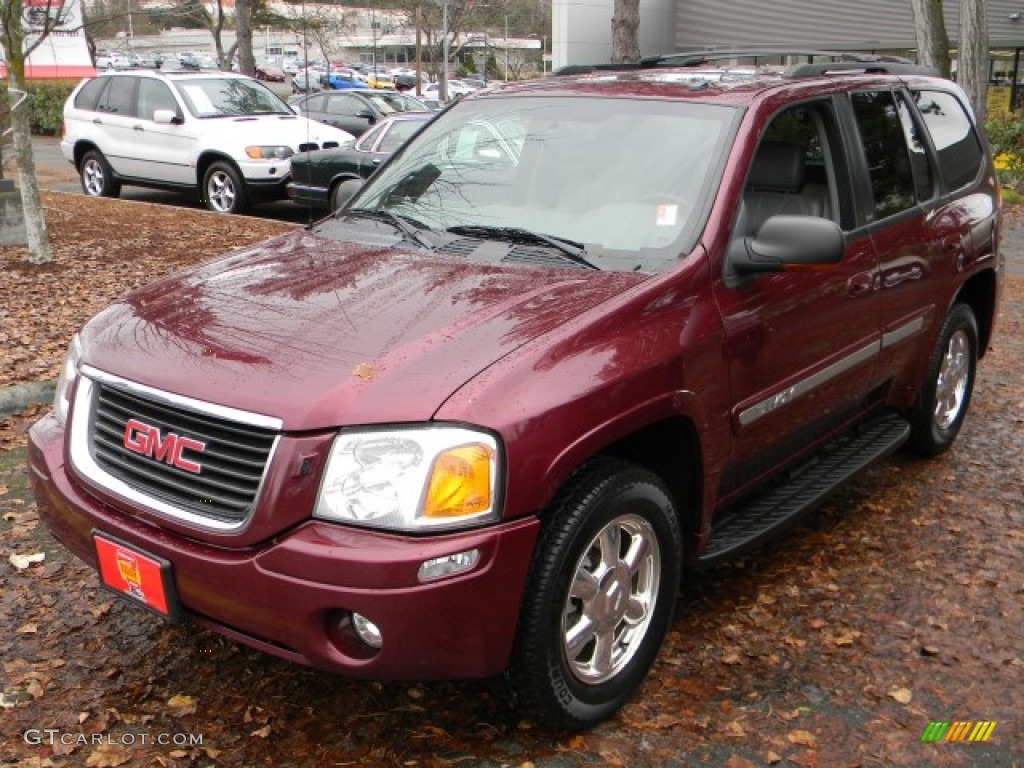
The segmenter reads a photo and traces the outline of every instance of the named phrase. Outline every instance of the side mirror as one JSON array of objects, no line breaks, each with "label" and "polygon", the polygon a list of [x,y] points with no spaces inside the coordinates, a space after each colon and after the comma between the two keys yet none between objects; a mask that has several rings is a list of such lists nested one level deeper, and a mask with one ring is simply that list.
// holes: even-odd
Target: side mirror
[{"label": "side mirror", "polygon": [[372,123],[375,119],[374,113],[368,109],[363,109],[356,112],[354,116],[366,119]]},{"label": "side mirror", "polygon": [[845,248],[845,238],[841,229],[834,221],[814,216],[790,215],[776,215],[767,219],[753,237],[737,237],[728,250],[728,265],[734,273],[743,274],[789,271],[821,271],[830,269],[842,259]]},{"label": "side mirror", "polygon": [[154,111],[153,118],[153,122],[160,124],[182,124],[184,121],[173,110],[163,109],[158,109]]}]

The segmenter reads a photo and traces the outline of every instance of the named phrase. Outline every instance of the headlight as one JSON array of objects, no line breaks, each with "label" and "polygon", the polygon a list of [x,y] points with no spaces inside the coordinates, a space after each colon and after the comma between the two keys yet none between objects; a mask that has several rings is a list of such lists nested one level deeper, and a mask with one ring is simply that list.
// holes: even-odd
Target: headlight
[{"label": "headlight", "polygon": [[496,497],[499,457],[497,440],[490,434],[466,428],[446,426],[423,426],[414,428],[342,432],[334,441],[324,474],[315,511],[317,517],[334,521],[394,530],[415,531],[461,528],[495,520],[498,514]]},{"label": "headlight", "polygon": [[68,413],[70,392],[77,375],[77,368],[81,353],[81,344],[77,333],[72,339],[56,385],[53,404],[53,411],[59,421],[64,425]]},{"label": "headlight", "polygon": [[245,152],[248,157],[252,159],[267,159],[269,160],[290,158],[294,153],[290,147],[283,145],[275,146],[249,146],[245,148]]}]

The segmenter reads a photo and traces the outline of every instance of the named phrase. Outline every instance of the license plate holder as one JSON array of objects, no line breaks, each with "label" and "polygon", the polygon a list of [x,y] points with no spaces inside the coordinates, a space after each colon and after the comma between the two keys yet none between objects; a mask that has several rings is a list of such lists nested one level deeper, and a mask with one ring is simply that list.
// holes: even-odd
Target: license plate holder
[{"label": "license plate holder", "polygon": [[171,562],[149,553],[135,546],[107,534],[94,530],[92,536],[97,555],[100,579],[103,587],[134,603],[142,606],[173,622],[179,622],[183,616],[174,585]]}]

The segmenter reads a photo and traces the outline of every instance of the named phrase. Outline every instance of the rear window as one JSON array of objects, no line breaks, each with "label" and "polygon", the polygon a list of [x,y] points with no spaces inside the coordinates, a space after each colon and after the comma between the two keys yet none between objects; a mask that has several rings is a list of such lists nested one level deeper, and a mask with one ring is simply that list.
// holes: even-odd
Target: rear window
[{"label": "rear window", "polygon": [[100,95],[110,78],[96,78],[85,83],[76,95],[74,102],[74,106],[79,109],[95,111]]},{"label": "rear window", "polygon": [[950,190],[957,190],[973,182],[978,176],[982,166],[983,156],[982,146],[973,124],[960,101],[952,93],[922,90],[914,93],[917,106],[936,149],[940,167]]}]

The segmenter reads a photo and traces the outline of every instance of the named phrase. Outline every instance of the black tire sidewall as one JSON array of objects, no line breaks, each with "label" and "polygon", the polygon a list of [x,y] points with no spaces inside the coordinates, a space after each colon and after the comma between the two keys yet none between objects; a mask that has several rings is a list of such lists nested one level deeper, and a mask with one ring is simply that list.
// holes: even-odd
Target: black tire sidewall
[{"label": "black tire sidewall", "polygon": [[[977,361],[979,353],[979,334],[976,318],[970,307],[959,302],[953,306],[945,319],[930,360],[918,401],[911,415],[911,448],[922,455],[938,455],[946,450],[953,444],[965,420],[970,404],[976,376]],[[953,422],[946,428],[940,428],[935,421],[934,410],[937,394],[938,375],[950,340],[958,331],[964,331],[968,339],[970,356],[967,387],[960,410]]]},{"label": "black tire sidewall", "polygon": [[[202,190],[202,200],[206,208],[216,213],[231,214],[241,213],[248,209],[248,193],[241,175],[237,169],[230,163],[222,161],[218,161],[213,163],[208,167],[203,175]],[[214,207],[209,196],[209,184],[211,176],[218,171],[223,171],[229,175],[235,188],[234,206],[229,210],[222,210]]]},{"label": "black tire sidewall", "polygon": [[[113,177],[113,170],[103,154],[98,149],[93,149],[86,152],[82,159],[79,170],[80,183],[84,194],[91,197],[115,197],[119,188]],[[84,175],[85,169],[90,160],[94,160],[102,167],[104,182],[102,190],[98,193],[94,195],[87,190]]]},{"label": "black tire sidewall", "polygon": [[[519,657],[513,664],[512,677],[521,693],[524,685],[532,688],[525,703],[540,710],[522,714],[543,718],[544,723],[566,728],[588,727],[612,715],[635,691],[647,675],[671,623],[681,575],[681,550],[678,520],[667,492],[654,476],[644,470],[620,463],[615,471],[611,469],[589,476],[598,478],[592,487],[580,486],[578,494],[569,496],[539,541],[524,601],[524,623],[530,634],[517,637],[517,645],[532,644],[535,650],[526,661]],[[634,514],[650,523],[658,542],[662,563],[654,612],[640,646],[628,664],[618,675],[602,684],[588,685],[575,678],[563,653],[562,614],[577,563],[596,534],[611,521],[626,514]]]}]

